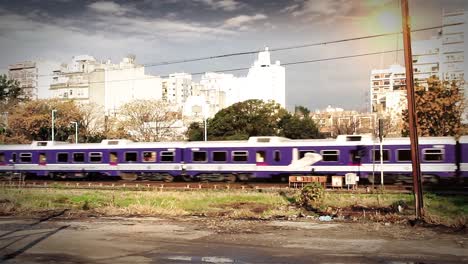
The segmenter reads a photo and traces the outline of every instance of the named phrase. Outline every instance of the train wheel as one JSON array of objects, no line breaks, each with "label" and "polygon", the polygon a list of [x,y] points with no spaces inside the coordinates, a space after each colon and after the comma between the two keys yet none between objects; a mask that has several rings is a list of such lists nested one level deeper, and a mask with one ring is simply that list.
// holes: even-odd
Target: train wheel
[{"label": "train wheel", "polygon": [[136,173],[121,173],[120,176],[122,180],[124,180],[133,181],[137,179],[138,177]]},{"label": "train wheel", "polygon": [[231,174],[228,174],[230,175],[227,175],[224,177],[226,182],[229,183],[234,183],[237,179],[235,175]]},{"label": "train wheel", "polygon": [[166,182],[173,182],[174,181],[174,177],[171,175],[164,175],[164,177],[163,181]]},{"label": "train wheel", "polygon": [[186,182],[191,182],[192,180],[192,179],[190,176],[186,175],[182,175],[182,180]]}]

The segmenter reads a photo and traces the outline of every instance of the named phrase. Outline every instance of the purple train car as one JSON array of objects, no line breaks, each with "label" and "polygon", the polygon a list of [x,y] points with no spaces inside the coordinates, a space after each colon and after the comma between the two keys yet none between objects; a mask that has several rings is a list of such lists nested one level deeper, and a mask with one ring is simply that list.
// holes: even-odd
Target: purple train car
[{"label": "purple train car", "polygon": [[461,136],[458,141],[459,145],[458,153],[458,157],[459,167],[460,177],[467,179],[468,179],[468,136]]},{"label": "purple train car", "polygon": [[[335,140],[312,140],[302,141],[299,151],[300,155],[309,152],[314,152],[322,155],[322,160],[313,165],[314,172],[319,175],[344,175],[349,172],[353,172],[357,174],[362,178],[367,179],[371,182],[380,182],[380,171],[383,170],[385,175],[384,182],[390,183],[399,182],[411,182],[412,168],[410,146],[410,142],[409,138],[389,138],[383,140],[382,161],[382,165],[380,157],[380,144],[369,135],[341,135]],[[421,169],[424,181],[437,182],[440,180],[455,176],[457,172],[456,143],[455,139],[451,137],[421,137],[419,140],[419,146]]]},{"label": "purple train car", "polygon": [[[54,178],[73,178],[99,176],[120,177],[124,179],[142,179],[172,181],[177,177],[188,180],[230,181],[256,179],[277,179],[285,181],[291,175],[344,175],[352,171],[370,182],[380,182],[380,171],[384,170],[384,183],[403,182],[411,182],[412,169],[409,138],[384,138],[382,156],[380,152],[379,143],[369,135],[341,135],[334,139],[294,140],[278,137],[253,137],[245,141],[172,142],[138,143],[126,140],[105,140],[100,143],[71,144],[62,142],[36,141],[28,145],[0,145],[0,173],[21,172],[28,175],[48,176]],[[468,136],[463,136],[458,143],[451,137],[420,137],[419,142],[419,154],[423,179],[433,183],[459,175],[468,178]]]},{"label": "purple train car", "polygon": [[195,179],[217,181],[233,181],[238,180],[245,181],[251,179],[275,179],[283,181],[287,181],[289,175],[298,174],[311,174],[312,170],[311,165],[321,159],[321,156],[313,153],[299,157],[299,152],[293,145],[301,142],[279,137],[265,137],[252,137],[247,141],[220,141],[198,142],[190,142],[186,144],[184,153],[185,161],[184,169],[186,174]]},{"label": "purple train car", "polygon": [[177,176],[181,174],[182,166],[183,143],[137,143],[127,140],[104,140],[100,143],[71,144],[62,142],[42,141],[35,141],[28,145],[8,145],[0,147],[0,172],[21,172],[26,174],[56,178],[80,178],[98,176],[106,176],[115,177],[119,176],[123,179],[134,179],[138,177],[159,180],[171,181]]}]

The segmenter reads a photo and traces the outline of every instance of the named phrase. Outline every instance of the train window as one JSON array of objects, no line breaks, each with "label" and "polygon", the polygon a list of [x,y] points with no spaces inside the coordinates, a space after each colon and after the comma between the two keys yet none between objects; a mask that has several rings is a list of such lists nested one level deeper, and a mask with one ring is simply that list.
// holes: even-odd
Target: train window
[{"label": "train window", "polygon": [[[384,162],[388,162],[390,159],[390,150],[387,149],[383,149],[382,154],[383,152],[383,160]],[[376,150],[371,150],[373,151],[373,155],[372,156],[374,161],[380,161],[380,150],[378,149],[374,149]]]},{"label": "train window", "polygon": [[212,154],[212,160],[215,162],[226,162],[227,160],[227,152],[223,151],[213,151]]},{"label": "train window", "polygon": [[256,162],[260,163],[265,162],[266,155],[265,151],[257,151],[256,156]]},{"label": "train window", "polygon": [[174,152],[170,151],[163,151],[160,153],[161,157],[161,162],[173,162],[174,160]]},{"label": "train window", "polygon": [[193,151],[192,154],[192,161],[195,162],[206,162],[207,160],[207,152],[205,151]]},{"label": "train window", "polygon": [[2,151],[2,153],[0,153],[0,163],[4,163],[5,161],[5,155]]},{"label": "train window", "polygon": [[47,161],[47,157],[45,153],[40,153],[39,156],[39,163],[46,163]]},{"label": "train window", "polygon": [[323,150],[321,151],[322,159],[323,161],[328,162],[332,162],[339,161],[339,151],[337,150]]},{"label": "train window", "polygon": [[404,162],[411,161],[411,150],[409,149],[398,149],[397,152],[397,161],[400,162]]},{"label": "train window", "polygon": [[32,154],[30,153],[20,153],[20,162],[24,163],[28,163],[32,162]]},{"label": "train window", "polygon": [[84,162],[85,160],[85,154],[81,152],[77,152],[79,153],[73,153],[73,162]]},{"label": "train window", "polygon": [[274,160],[275,162],[279,162],[281,159],[281,152],[279,150],[275,150],[274,153]]},{"label": "train window", "polygon": [[248,152],[246,151],[233,151],[232,154],[232,160],[235,162],[244,162],[248,161]]},{"label": "train window", "polygon": [[144,151],[143,154],[143,162],[155,162],[156,160],[156,152],[152,151]]},{"label": "train window", "polygon": [[423,157],[424,161],[443,161],[444,159],[444,150],[442,149],[423,149]]},{"label": "train window", "polygon": [[62,163],[67,163],[68,161],[68,153],[58,153],[57,156],[57,162]]},{"label": "train window", "polygon": [[17,155],[18,154],[14,153],[12,155],[12,162],[15,163],[17,162]]},{"label": "train window", "polygon": [[125,161],[128,162],[137,162],[137,152],[125,152]]},{"label": "train window", "polygon": [[118,153],[116,152],[110,152],[109,155],[109,163],[114,165],[118,163]]},{"label": "train window", "polygon": [[302,150],[300,151],[299,152],[299,159],[302,159],[305,155],[307,153],[316,153],[316,151],[312,150]]},{"label": "train window", "polygon": [[94,163],[98,163],[102,161],[102,153],[100,152],[90,152],[89,155],[89,161]]}]

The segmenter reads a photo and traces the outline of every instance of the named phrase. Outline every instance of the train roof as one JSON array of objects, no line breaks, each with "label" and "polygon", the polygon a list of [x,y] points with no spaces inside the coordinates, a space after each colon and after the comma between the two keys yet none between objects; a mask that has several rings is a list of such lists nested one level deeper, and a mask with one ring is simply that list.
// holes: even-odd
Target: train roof
[{"label": "train roof", "polygon": [[[249,140],[231,141],[203,141],[181,142],[134,142],[130,140],[120,139],[108,139],[104,140],[100,143],[84,143],[74,144],[66,142],[52,141],[34,141],[30,144],[0,145],[0,150],[37,150],[46,149],[50,150],[54,149],[58,150],[65,149],[128,149],[139,148],[143,149],[160,148],[181,148],[232,147],[305,147],[334,146],[379,145],[378,139],[374,139],[371,135],[340,135],[335,139],[302,139],[294,140],[282,137],[272,137],[266,136],[250,137]],[[421,137],[418,144],[434,144],[455,145],[457,141],[452,137]],[[404,138],[384,138],[383,145],[410,145],[410,139],[406,137]],[[468,143],[468,136],[463,136],[459,139],[461,143]]]}]

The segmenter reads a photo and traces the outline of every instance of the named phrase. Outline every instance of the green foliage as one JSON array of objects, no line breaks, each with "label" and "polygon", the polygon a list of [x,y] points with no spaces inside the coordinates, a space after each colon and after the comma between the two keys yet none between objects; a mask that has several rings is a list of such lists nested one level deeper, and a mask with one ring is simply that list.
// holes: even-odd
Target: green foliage
[{"label": "green foliage", "polygon": [[280,122],[280,126],[282,129],[282,135],[288,138],[295,139],[300,139],[319,138],[320,136],[319,130],[315,123],[311,118],[307,116],[303,117],[296,115],[291,115],[287,114],[289,115],[284,116]]},{"label": "green foliage", "polygon": [[[317,138],[319,135],[318,129],[313,120],[308,117],[308,109],[304,107],[300,107],[300,114],[294,116],[290,114],[278,104],[272,101],[264,102],[260,100],[253,99],[237,103],[218,112],[213,119],[208,119],[208,139],[213,140],[245,140],[252,136],[285,136],[293,139],[308,138]],[[202,128],[193,125],[187,133],[189,140],[195,140],[199,139]]]},{"label": "green foliage", "polygon": [[237,103],[218,112],[213,119],[208,121],[208,139],[247,139],[251,136],[269,136],[280,135],[278,126],[279,122],[288,112],[275,102],[270,101],[266,103],[261,100],[253,99]]},{"label": "green foliage", "polygon": [[[0,75],[0,102],[2,105],[2,107],[7,107],[5,106],[10,105],[18,103],[18,102],[26,100],[28,98],[23,89],[20,88],[20,85],[18,81],[14,80],[8,79],[6,75]],[[1,109],[3,110],[1,111],[5,110],[7,109]]]},{"label": "green foliage", "polygon": [[[422,85],[415,88],[415,101],[418,126],[418,134],[421,136],[455,136],[460,134],[462,127],[461,122],[464,109],[464,103],[463,94],[460,92],[461,86],[455,82],[450,83],[441,81],[436,78],[431,78],[427,81],[428,85],[427,91]],[[408,110],[402,112],[403,121],[404,121],[402,134],[406,137],[409,133],[408,118]]]},{"label": "green foliage", "polygon": [[197,122],[194,122],[189,125],[189,126],[186,133],[186,136],[189,141],[200,141],[204,140],[204,126]]},{"label": "green foliage", "polygon": [[314,210],[319,209],[323,201],[325,192],[324,193],[324,188],[320,183],[316,182],[311,182],[313,183],[308,184],[302,188],[300,201],[302,206],[308,209],[310,209]]}]

